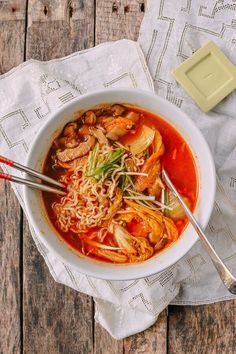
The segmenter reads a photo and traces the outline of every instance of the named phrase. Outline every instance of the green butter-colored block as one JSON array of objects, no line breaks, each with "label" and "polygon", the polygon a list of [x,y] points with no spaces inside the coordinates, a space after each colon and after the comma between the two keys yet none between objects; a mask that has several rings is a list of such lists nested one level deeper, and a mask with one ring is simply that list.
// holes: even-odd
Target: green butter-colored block
[{"label": "green butter-colored block", "polygon": [[216,45],[214,42],[210,41],[204,46],[198,50],[189,58],[172,71],[172,73],[175,78],[205,113],[218,104],[225,97],[236,88],[236,68]]}]

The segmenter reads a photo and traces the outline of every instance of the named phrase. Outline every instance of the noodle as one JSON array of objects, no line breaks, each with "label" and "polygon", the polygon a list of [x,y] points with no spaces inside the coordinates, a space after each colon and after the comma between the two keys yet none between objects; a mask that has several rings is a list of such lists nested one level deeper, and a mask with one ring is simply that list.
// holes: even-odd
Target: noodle
[{"label": "noodle", "polygon": [[[107,215],[108,211],[112,204],[114,197],[115,182],[105,181],[105,182],[101,180],[95,183],[93,179],[86,177],[87,164],[82,168],[78,166],[71,175],[69,181],[67,175],[61,177],[61,182],[67,185],[68,194],[59,202],[53,204],[53,209],[57,217],[57,221],[58,225],[62,231],[67,232],[70,230],[77,233],[86,231],[89,228],[101,226],[103,219]],[[102,147],[101,152],[104,153],[108,153],[107,148]]]}]

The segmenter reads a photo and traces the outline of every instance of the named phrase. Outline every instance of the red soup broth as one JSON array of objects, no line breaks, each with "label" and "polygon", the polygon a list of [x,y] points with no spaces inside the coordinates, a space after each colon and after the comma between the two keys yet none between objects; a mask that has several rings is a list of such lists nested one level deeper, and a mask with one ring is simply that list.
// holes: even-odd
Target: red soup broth
[{"label": "red soup broth", "polygon": [[[165,148],[165,152],[162,158],[162,165],[166,170],[170,178],[177,189],[180,193],[188,198],[190,202],[190,209],[193,211],[196,205],[198,189],[197,174],[196,167],[193,155],[189,147],[183,138],[172,125],[167,122],[161,117],[148,111],[136,107],[130,106],[130,109],[140,114],[141,118],[135,130],[120,139],[121,144],[127,144],[140,134],[143,125],[145,125],[155,129],[158,129],[162,137]],[[52,204],[60,199],[58,195],[43,192],[43,200],[50,220],[57,231],[66,243],[72,247],[72,248],[81,253],[81,241],[77,234],[73,233],[72,231],[64,232],[58,228],[56,221],[56,217],[52,209]],[[54,179],[59,179],[64,172],[64,169],[58,170],[53,169],[51,158],[51,155],[55,153],[53,146],[50,150],[45,162],[43,172]],[[175,222],[180,235],[182,233],[188,222],[187,218],[183,218]],[[97,257],[93,255],[89,255],[90,258],[97,259],[104,262],[109,263],[109,261]],[[97,231],[95,228],[90,230],[89,234]],[[132,229],[136,225],[130,225],[130,232]],[[163,248],[165,249],[169,246],[168,244]]]}]

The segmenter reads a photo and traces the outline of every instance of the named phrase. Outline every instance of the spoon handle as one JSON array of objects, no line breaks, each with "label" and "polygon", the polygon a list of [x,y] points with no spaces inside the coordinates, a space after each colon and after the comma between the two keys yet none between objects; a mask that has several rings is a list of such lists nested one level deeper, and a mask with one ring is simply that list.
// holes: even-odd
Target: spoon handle
[{"label": "spoon handle", "polygon": [[174,193],[189,219],[192,225],[199,237],[205,249],[209,255],[222,281],[230,293],[236,295],[236,279],[229,270],[217,254],[199,225],[196,220],[192,213],[188,207],[185,203],[168,176],[167,172],[163,169],[162,174],[164,179],[167,185]]}]

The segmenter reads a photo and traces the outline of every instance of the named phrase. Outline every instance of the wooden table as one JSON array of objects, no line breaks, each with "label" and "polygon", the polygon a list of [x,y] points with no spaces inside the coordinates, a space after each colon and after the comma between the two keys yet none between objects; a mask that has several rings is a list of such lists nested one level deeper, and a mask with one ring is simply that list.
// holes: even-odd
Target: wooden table
[{"label": "wooden table", "polygon": [[[0,188],[0,270],[1,277],[0,300],[0,353],[5,354],[19,353],[36,354],[48,354],[101,353],[105,354],[138,353],[197,353],[201,354],[224,353],[230,354],[236,351],[236,302],[231,301],[217,304],[195,307],[185,307],[169,306],[168,310],[162,312],[156,324],[144,332],[121,341],[113,340],[94,320],[94,305],[91,297],[78,293],[65,286],[55,283],[49,272],[30,235],[26,220],[13,193],[7,184],[1,183]],[[145,11],[145,3],[141,0],[75,0],[0,0],[0,72],[3,73],[25,60],[32,58],[46,60],[67,55],[75,51],[91,47],[105,41],[127,38],[136,39],[141,21]]]}]

